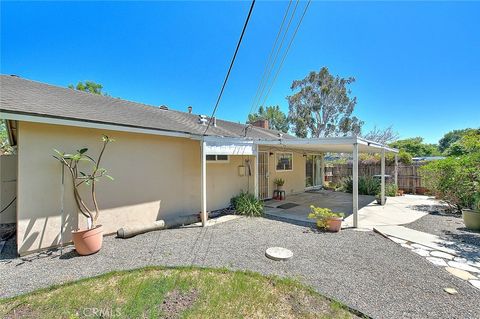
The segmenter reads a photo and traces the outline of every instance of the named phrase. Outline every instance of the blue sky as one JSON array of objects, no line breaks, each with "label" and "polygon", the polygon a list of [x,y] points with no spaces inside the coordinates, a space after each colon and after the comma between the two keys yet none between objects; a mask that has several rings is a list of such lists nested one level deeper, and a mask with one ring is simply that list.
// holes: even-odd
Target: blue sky
[{"label": "blue sky", "polygon": [[[85,80],[100,82],[110,95],[154,105],[165,105],[182,110],[192,104],[195,113],[210,114],[216,100],[249,7],[250,2],[45,2],[1,2],[1,73],[18,75],[22,77],[63,86]],[[291,94],[290,86],[293,80],[302,78],[312,71],[327,65],[333,74],[355,77],[357,81],[350,88],[359,101],[355,113],[366,122],[365,132],[375,125],[382,127],[393,125],[402,137],[422,136],[429,142],[435,142],[450,129],[480,126],[480,2],[312,2],[278,78],[267,101],[267,105],[279,104],[284,111],[288,111],[286,96]],[[262,72],[288,2],[257,2],[241,48],[217,114],[222,118],[245,122]],[[304,6],[301,2],[297,14]]]}]

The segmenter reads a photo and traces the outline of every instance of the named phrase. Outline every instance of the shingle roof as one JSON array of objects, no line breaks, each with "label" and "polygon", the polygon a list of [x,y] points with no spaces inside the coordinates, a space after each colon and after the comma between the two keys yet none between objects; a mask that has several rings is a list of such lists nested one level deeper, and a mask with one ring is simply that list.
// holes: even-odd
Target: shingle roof
[{"label": "shingle roof", "polygon": [[[164,110],[158,107],[148,105],[115,98],[102,96],[24,79],[14,76],[0,75],[0,111],[39,116],[74,120],[157,130],[186,133],[203,136],[206,126],[199,123],[198,115],[172,110]],[[207,135],[230,137],[245,137],[245,125],[217,119],[217,126],[208,128]],[[278,139],[278,131],[249,126],[246,138],[271,140]],[[283,138],[290,138],[289,134],[283,134]]]}]

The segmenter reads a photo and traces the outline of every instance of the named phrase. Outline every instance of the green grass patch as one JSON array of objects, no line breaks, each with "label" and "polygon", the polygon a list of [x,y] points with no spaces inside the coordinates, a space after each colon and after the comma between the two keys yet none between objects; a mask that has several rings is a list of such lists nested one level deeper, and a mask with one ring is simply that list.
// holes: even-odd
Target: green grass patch
[{"label": "green grass patch", "polygon": [[261,275],[256,273],[239,271],[235,272],[222,269],[148,267],[131,271],[113,272],[99,276],[52,287],[16,297],[0,300],[0,318],[157,318],[161,317],[178,318],[358,318],[355,314],[339,303],[328,299],[294,280]]}]

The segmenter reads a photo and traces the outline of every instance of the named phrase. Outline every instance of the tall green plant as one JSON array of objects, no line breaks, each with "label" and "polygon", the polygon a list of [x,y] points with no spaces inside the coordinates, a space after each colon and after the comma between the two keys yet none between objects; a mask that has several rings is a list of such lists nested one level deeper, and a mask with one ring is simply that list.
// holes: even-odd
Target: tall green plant
[{"label": "tall green plant", "polygon": [[[96,182],[105,177],[114,180],[111,176],[107,174],[107,170],[100,167],[101,161],[108,143],[115,141],[104,134],[102,140],[103,144],[97,160],[94,159],[87,154],[88,148],[81,149],[71,154],[55,150],[54,150],[56,154],[52,156],[59,161],[62,165],[68,169],[72,178],[72,184],[75,203],[80,213],[84,215],[89,221],[88,227],[90,228],[94,227],[99,215],[99,208],[96,195]],[[84,184],[90,187],[90,191],[94,208],[90,208],[82,197],[79,188]],[[86,169],[81,169],[80,165],[90,170],[88,173]],[[85,163],[88,167],[80,164]]]},{"label": "tall green plant", "polygon": [[452,156],[442,160],[432,161],[420,168],[420,172],[425,185],[434,195],[443,200],[450,205],[452,209],[459,211],[463,208],[469,208],[473,206],[476,198],[480,193],[480,152],[457,157]]},{"label": "tall green plant", "polygon": [[231,203],[237,213],[243,215],[251,217],[258,217],[263,216],[264,210],[263,203],[252,194],[243,192],[237,196],[236,196],[231,199]]},{"label": "tall green plant", "polygon": [[[380,188],[380,181],[372,177],[366,176],[360,176],[358,180],[358,193],[361,195],[369,195],[374,196],[379,192]],[[348,193],[353,193],[353,178],[349,177],[344,179],[342,184],[343,184],[342,190]]]}]

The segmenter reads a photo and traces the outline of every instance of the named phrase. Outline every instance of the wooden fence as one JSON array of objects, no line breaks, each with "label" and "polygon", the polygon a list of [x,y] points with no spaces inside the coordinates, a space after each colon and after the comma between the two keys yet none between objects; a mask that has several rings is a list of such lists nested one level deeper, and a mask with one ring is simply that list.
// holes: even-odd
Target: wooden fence
[{"label": "wooden fence", "polygon": [[[416,164],[408,165],[398,164],[398,185],[399,189],[403,190],[407,193],[420,194],[424,194],[426,190],[422,183],[421,175],[419,175],[418,168],[423,164]],[[340,184],[342,180],[353,175],[352,163],[347,164],[337,164],[327,165],[325,168],[325,174],[327,180],[336,184]],[[359,164],[359,176],[368,176],[381,175],[381,164]],[[395,165],[390,165],[385,167],[385,174],[391,176],[387,178],[387,182],[394,182],[395,170]]]}]

